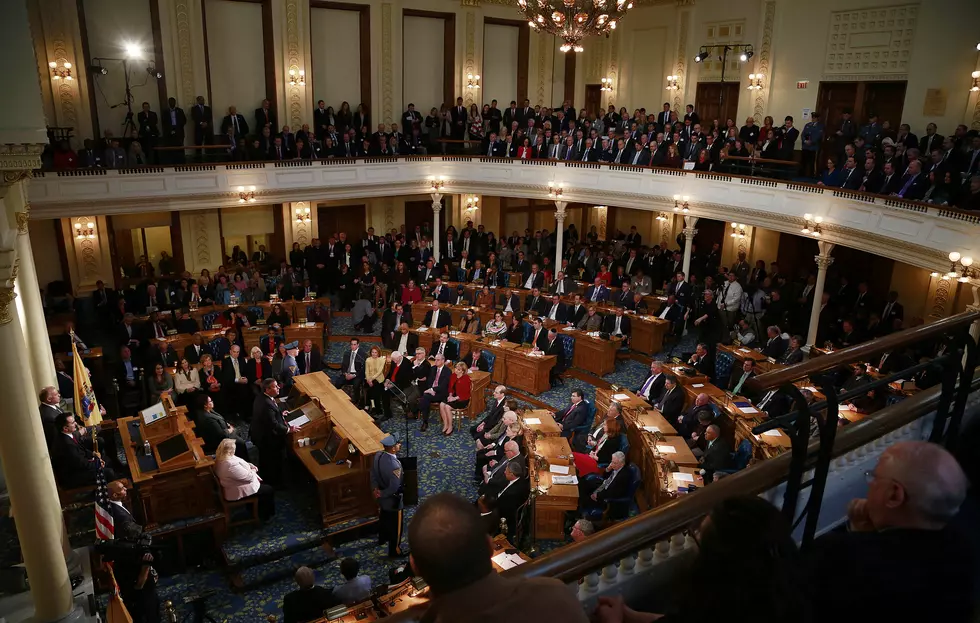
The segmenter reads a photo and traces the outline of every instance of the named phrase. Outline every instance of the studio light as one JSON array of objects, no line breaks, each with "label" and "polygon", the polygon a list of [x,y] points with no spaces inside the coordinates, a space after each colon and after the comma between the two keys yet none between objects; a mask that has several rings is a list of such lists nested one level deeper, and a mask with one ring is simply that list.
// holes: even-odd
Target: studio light
[{"label": "studio light", "polygon": [[131,59],[137,59],[142,58],[142,52],[141,47],[137,44],[133,42],[125,42],[124,47],[127,57]]}]

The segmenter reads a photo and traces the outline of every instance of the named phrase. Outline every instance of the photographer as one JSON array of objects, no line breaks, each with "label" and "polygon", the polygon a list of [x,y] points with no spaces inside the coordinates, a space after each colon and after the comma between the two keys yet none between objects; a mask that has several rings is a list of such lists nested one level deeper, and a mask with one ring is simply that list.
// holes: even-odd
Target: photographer
[{"label": "photographer", "polygon": [[114,539],[99,547],[105,561],[112,562],[115,578],[120,590],[122,600],[135,623],[158,623],[160,619],[159,600],[156,591],[157,573],[150,564],[155,560],[150,548],[151,536],[143,534],[143,529],[122,502],[129,495],[123,480],[117,480],[108,484],[109,498],[109,507],[114,523]]}]

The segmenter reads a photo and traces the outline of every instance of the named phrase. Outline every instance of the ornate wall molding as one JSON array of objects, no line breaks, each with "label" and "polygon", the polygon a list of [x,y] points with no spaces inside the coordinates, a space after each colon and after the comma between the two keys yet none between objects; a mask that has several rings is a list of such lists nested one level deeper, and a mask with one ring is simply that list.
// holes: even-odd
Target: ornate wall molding
[{"label": "ornate wall molding", "polygon": [[758,91],[754,104],[753,115],[757,123],[761,124],[769,99],[771,79],[771,65],[772,49],[776,4],[775,0],[768,0],[765,4],[765,8],[761,41],[757,70],[765,76],[763,83],[764,88]]},{"label": "ornate wall molding", "polygon": [[208,226],[205,212],[202,211],[195,214],[193,219],[194,231],[194,244],[196,263],[200,266],[211,266],[211,259]]},{"label": "ornate wall molding", "polygon": [[381,7],[382,51],[381,83],[382,89],[382,111],[385,123],[391,123],[393,118],[393,85],[394,81],[392,56],[393,52],[392,31],[392,3],[382,3]]},{"label": "ornate wall molding", "polygon": [[[305,69],[302,65],[302,56],[300,48],[299,17],[299,2],[295,0],[286,0],[284,8],[285,16],[286,76],[290,70],[298,71]],[[296,85],[286,87],[286,93],[290,124],[294,130],[298,129],[303,123],[303,91],[308,87]]]},{"label": "ornate wall molding", "polygon": [[182,101],[181,106],[190,107],[195,100],[194,61],[191,40],[191,22],[190,18],[191,8],[188,0],[176,0],[173,6],[176,29],[177,53],[180,70],[180,80]]},{"label": "ornate wall molding", "polygon": [[837,75],[861,76],[886,74],[894,81],[898,76],[907,74],[915,39],[917,25],[918,3],[831,12],[824,66],[824,79]]},{"label": "ornate wall molding", "polygon": [[[678,76],[678,82],[680,85],[686,85],[686,55],[688,36],[688,32],[690,25],[690,10],[682,10],[680,16],[680,23],[678,35],[678,43],[677,54],[674,69],[674,75]],[[681,88],[674,91],[674,102],[673,106],[675,110],[683,110],[682,104],[685,87],[681,86]]]},{"label": "ornate wall molding", "polygon": [[[549,42],[550,36],[542,33],[534,33],[533,36],[537,37],[537,101],[531,102],[532,106],[538,104],[543,105],[550,99],[550,95],[546,100],[546,88],[552,83],[547,71],[553,67],[553,58],[550,64],[547,62],[549,55]],[[977,110],[980,111],[980,105]]]},{"label": "ornate wall molding", "polygon": [[19,144],[7,143],[9,144],[0,144],[0,170],[4,171],[3,184],[9,185],[28,177],[31,170],[41,169],[41,154],[46,144],[25,143]]},{"label": "ornate wall molding", "polygon": [[929,318],[944,318],[947,314],[946,307],[949,297],[951,288],[950,288],[952,281],[947,279],[937,279],[935,289],[933,300],[929,314]]},{"label": "ornate wall molding", "polygon": [[[474,11],[467,11],[465,25],[465,57],[464,62],[463,77],[471,73],[479,73],[475,65],[476,46],[475,42],[476,34],[476,15]],[[473,94],[472,89],[465,89],[464,102],[467,107],[474,103]]]},{"label": "ornate wall molding", "polygon": [[0,325],[8,324],[13,320],[14,302],[16,295],[12,287],[8,288],[0,288]]}]

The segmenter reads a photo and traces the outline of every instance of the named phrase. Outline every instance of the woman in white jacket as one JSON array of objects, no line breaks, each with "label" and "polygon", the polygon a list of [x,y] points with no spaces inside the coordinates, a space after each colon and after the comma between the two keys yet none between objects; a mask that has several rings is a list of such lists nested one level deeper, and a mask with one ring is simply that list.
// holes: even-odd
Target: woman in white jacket
[{"label": "woman in white jacket", "polygon": [[193,399],[202,389],[198,370],[191,367],[188,359],[184,358],[180,360],[178,369],[174,377],[174,384],[178,399],[178,403],[185,405],[190,404]]},{"label": "woman in white jacket", "polygon": [[236,446],[234,439],[225,439],[220,442],[216,451],[214,469],[222,489],[223,498],[227,501],[236,501],[253,496],[258,497],[258,511],[260,519],[265,520],[275,514],[274,490],[272,486],[262,482],[257,473],[257,467],[235,455]]}]

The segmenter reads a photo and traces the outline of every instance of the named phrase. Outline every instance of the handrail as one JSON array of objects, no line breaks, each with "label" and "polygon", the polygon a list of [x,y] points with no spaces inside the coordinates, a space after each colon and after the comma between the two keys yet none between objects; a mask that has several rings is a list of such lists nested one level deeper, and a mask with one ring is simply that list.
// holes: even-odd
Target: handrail
[{"label": "handrail", "polygon": [[832,369],[839,366],[857,361],[866,361],[870,358],[899,347],[937,337],[980,320],[980,312],[971,312],[967,311],[935,322],[908,329],[836,351],[827,355],[816,357],[800,363],[759,375],[747,381],[751,390],[762,391],[777,388],[806,376]]},{"label": "handrail", "polygon": [[[923,212],[929,209],[936,210],[940,217],[974,223],[978,217],[976,212],[963,210],[954,206],[945,206],[891,196],[852,190],[847,190],[815,184],[790,180],[773,180],[769,178],[760,178],[776,183],[791,186],[795,190],[818,193],[829,191],[847,192],[847,197],[887,206]],[[166,164],[127,168],[131,173],[143,169],[162,168],[166,169],[180,167],[192,168],[196,166],[219,166],[227,164],[242,164],[239,162],[207,162],[195,163]],[[635,170],[647,169],[653,172],[668,172],[675,174],[701,175],[707,172],[680,168],[630,165]],[[114,169],[72,169],[67,170],[41,171],[35,178],[44,178],[46,173],[66,175],[85,175],[77,172],[92,171],[106,172]],[[440,159],[444,157],[441,153],[426,155],[394,155],[383,157],[387,160],[409,160]],[[340,162],[355,164],[363,160],[378,157],[374,156],[360,156],[349,158],[323,158],[312,161],[336,164]],[[479,161],[488,157],[482,154],[447,154],[446,157]],[[759,177],[742,175],[726,172],[716,172],[734,180],[759,180]],[[553,159],[520,159],[494,156],[494,160],[510,160],[567,162]],[[269,164],[274,166],[277,161],[246,161],[250,164]],[[595,162],[590,164],[601,166],[608,166],[612,163]],[[205,149],[224,146],[200,146]],[[571,164],[581,164],[577,161],[567,161]],[[186,146],[185,149],[195,149],[195,146]],[[464,143],[473,141],[463,140],[458,142]]]},{"label": "handrail", "polygon": [[800,164],[794,161],[761,158],[752,156],[735,156],[726,154],[722,157],[722,161],[727,160],[732,160],[743,161],[767,164],[774,164],[798,166]]}]

